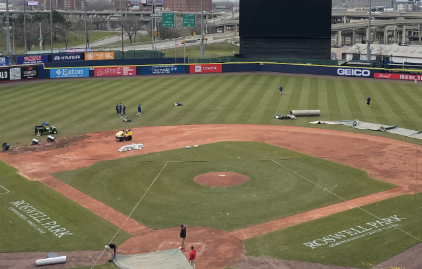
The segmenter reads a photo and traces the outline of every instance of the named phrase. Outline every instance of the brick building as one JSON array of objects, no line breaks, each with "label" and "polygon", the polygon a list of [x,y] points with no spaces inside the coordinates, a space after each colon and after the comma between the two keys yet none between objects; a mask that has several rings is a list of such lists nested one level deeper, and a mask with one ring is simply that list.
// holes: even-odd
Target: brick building
[{"label": "brick building", "polygon": [[[201,10],[201,0],[164,0],[163,2],[163,6],[164,8],[168,8],[172,11],[176,11],[195,12],[200,12]],[[211,12],[212,10],[212,0],[203,0],[204,2],[204,11]]]}]

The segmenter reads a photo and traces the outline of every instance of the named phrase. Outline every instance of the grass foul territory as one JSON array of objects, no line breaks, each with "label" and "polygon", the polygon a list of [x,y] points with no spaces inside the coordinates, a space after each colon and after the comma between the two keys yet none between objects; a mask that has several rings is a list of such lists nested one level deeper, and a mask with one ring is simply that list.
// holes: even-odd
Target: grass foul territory
[{"label": "grass foul territory", "polygon": [[[29,181],[16,173],[15,169],[0,161],[0,185],[11,192],[4,194],[4,188],[0,188],[0,223],[1,227],[0,232],[0,252],[20,252],[45,251],[102,250],[104,246],[113,236],[118,228],[91,212],[40,183]],[[118,245],[131,236],[122,230],[114,240]]]},{"label": "grass foul territory", "polygon": [[[276,74],[237,74],[235,75],[203,76],[197,75],[166,77],[152,76],[120,79],[116,78],[66,81],[61,80],[25,85],[2,84],[0,90],[0,142],[7,142],[12,145],[30,142],[34,136],[33,126],[46,121],[57,127],[59,137],[99,131],[120,129],[129,127],[213,123],[227,123],[289,125],[340,130],[388,137],[419,144],[419,140],[378,132],[357,130],[344,126],[325,126],[308,124],[314,120],[351,120],[358,119],[363,121],[393,125],[416,130],[421,130],[422,92],[420,84],[387,82],[381,81],[315,77],[288,76]],[[295,121],[279,120],[274,118],[275,114],[287,115],[293,109],[321,109],[321,117],[302,117]],[[127,106],[126,112],[133,122],[124,123],[120,117],[116,117],[115,104],[121,102]],[[136,117],[138,103],[142,103],[142,117]],[[372,105],[368,107],[365,100],[369,95],[372,99]],[[173,103],[179,101],[184,105],[176,108]],[[281,84],[284,88],[281,95],[278,89]]]},{"label": "grass foul territory", "polygon": [[370,212],[373,216],[358,208],[339,213],[326,217],[304,223],[274,232],[255,237],[244,241],[246,248],[246,255],[270,257],[287,260],[294,260],[356,268],[405,268],[400,264],[396,264],[392,267],[374,266],[407,249],[421,242],[422,232],[419,225],[422,221],[419,207],[415,208],[415,203],[420,205],[422,195],[403,195],[361,207],[366,211]]},{"label": "grass foul territory", "polygon": [[[230,231],[251,226],[344,201],[335,196],[274,163],[271,159],[277,159],[277,162],[311,180],[326,189],[348,200],[393,188],[394,185],[370,178],[366,172],[358,169],[301,154],[281,148],[262,143],[252,142],[221,142],[213,144],[203,145],[193,149],[180,149],[97,163],[87,168],[54,174],[57,178],[125,214],[129,214],[134,206],[162,168],[165,162],[169,162],[131,217],[149,227],[155,229],[174,227],[176,223],[185,223],[189,226],[207,227]],[[250,179],[244,184],[228,187],[214,187],[201,185],[193,181],[195,177],[209,172],[235,172],[246,176]]]}]

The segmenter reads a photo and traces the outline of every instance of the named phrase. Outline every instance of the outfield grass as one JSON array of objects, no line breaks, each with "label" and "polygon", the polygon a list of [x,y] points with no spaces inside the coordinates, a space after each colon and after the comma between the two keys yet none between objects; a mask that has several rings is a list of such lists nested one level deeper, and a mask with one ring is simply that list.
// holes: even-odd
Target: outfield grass
[{"label": "outfield grass", "polygon": [[[174,227],[181,223],[191,226],[209,227],[228,231],[232,231],[344,201],[302,178],[288,171],[285,167],[294,171],[342,197],[348,200],[393,188],[394,185],[370,178],[364,171],[266,144],[254,142],[222,142],[200,146],[192,150],[180,149],[97,163],[87,168],[54,174],[57,178],[125,214],[129,214],[140,198],[154,180],[164,166],[165,161],[181,161],[174,163],[168,163],[140,205],[131,217],[149,227],[155,229]],[[241,185],[229,187],[210,187],[197,184],[193,181],[194,177],[207,172],[236,172],[249,176],[249,181]],[[276,159],[281,166],[268,159]]]},{"label": "outfield grass", "polygon": [[[43,185],[42,183],[29,181],[16,173],[15,169],[4,163],[0,162],[0,209],[0,228],[0,252],[63,251],[73,251],[102,250],[104,246],[117,232],[118,228],[86,209],[58,193]],[[30,217],[31,213],[25,212],[11,203],[13,202],[20,201],[23,200],[49,217],[41,217],[37,220]],[[128,239],[130,235],[121,230],[114,241],[119,244]],[[59,237],[53,234],[52,230],[64,228],[73,234],[65,234]],[[28,220],[44,231],[46,233],[42,233],[31,225]],[[52,222],[56,222],[57,227],[53,229],[48,223]],[[24,216],[26,220],[18,216],[17,211]],[[11,193],[6,193],[6,188]],[[50,227],[50,232],[46,227]]]},{"label": "outfield grass", "polygon": [[[218,43],[214,44],[204,44],[204,58],[210,58],[226,56],[234,56],[235,53],[239,53],[239,46],[233,44],[225,43]],[[180,46],[176,49],[176,57],[184,57],[191,59],[201,58],[200,49],[200,45],[194,46],[190,46],[186,47],[184,55],[184,49],[182,45],[178,45]],[[173,47],[172,49],[158,50],[161,52],[165,53],[165,57],[174,58],[175,54],[175,50]]]},{"label": "outfield grass", "polygon": [[[422,232],[420,225],[422,219],[421,208],[415,205],[421,203],[422,194],[416,195],[404,195],[368,205],[362,207],[366,212],[358,208],[339,213],[326,217],[304,223],[281,230],[262,235],[244,241],[246,248],[246,255],[270,257],[280,259],[293,260],[358,268],[370,268],[369,264],[376,265],[397,254],[421,242]],[[352,228],[362,231],[364,231],[356,226],[371,230],[364,233],[365,237],[332,247],[325,245],[312,249],[303,244],[326,236],[338,234],[342,231]],[[389,226],[377,224],[377,228],[366,223],[377,221],[376,216],[380,218],[387,218],[394,215],[404,219],[396,223],[399,229],[393,228],[380,231],[374,234],[370,234],[378,229],[382,229]],[[345,237],[335,241],[345,240],[353,237],[346,233],[342,232]],[[319,239],[317,243],[326,244]],[[402,265],[397,263],[397,268]],[[370,212],[373,216],[367,213]]]},{"label": "outfield grass", "polygon": [[[58,137],[98,131],[119,129],[127,127],[209,123],[241,123],[301,126],[348,131],[388,137],[419,144],[420,140],[385,133],[359,130],[344,126],[313,125],[308,122],[314,120],[359,120],[398,126],[417,130],[421,130],[422,92],[420,84],[410,84],[382,81],[297,76],[252,74],[237,75],[203,76],[194,75],[186,76],[162,77],[153,76],[119,79],[118,78],[77,80],[73,81],[53,80],[48,82],[24,85],[2,84],[0,90],[0,141],[14,145],[18,143],[28,143],[34,136],[32,126],[48,121],[57,127],[59,132]],[[304,117],[294,121],[282,121],[274,119],[275,114],[288,114],[291,109],[321,109],[321,116],[310,118]],[[115,102],[121,102],[127,106],[127,113],[133,122],[125,123],[115,115]],[[139,102],[143,107],[143,117],[135,117]],[[364,101],[368,96],[372,97],[372,103],[369,108]],[[183,102],[183,107],[173,107],[175,101]],[[285,89],[281,95],[278,88],[282,84]]]}]

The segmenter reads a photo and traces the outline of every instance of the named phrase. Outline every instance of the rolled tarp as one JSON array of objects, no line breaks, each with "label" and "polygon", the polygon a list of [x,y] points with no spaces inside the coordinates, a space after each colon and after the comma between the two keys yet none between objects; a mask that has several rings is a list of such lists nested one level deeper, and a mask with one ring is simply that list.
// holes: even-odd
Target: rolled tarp
[{"label": "rolled tarp", "polygon": [[51,258],[43,259],[36,260],[36,266],[51,265],[53,264],[64,263],[66,262],[66,256],[59,256]]},{"label": "rolled tarp", "polygon": [[292,115],[297,116],[295,117],[302,116],[320,116],[320,110],[291,110],[290,113]]}]

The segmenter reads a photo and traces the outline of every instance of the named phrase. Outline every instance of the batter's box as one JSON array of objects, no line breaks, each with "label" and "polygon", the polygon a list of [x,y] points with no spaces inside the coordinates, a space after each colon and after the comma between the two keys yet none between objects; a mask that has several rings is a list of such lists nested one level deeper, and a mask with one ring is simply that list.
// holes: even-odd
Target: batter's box
[{"label": "batter's box", "polygon": [[[162,242],[159,246],[157,250],[157,251],[161,251],[166,250],[178,248],[180,247],[181,242],[172,242],[168,241],[166,242]],[[186,251],[189,252],[192,245],[194,246],[197,254],[201,254],[203,251],[205,247],[205,244],[203,243],[185,242]]]}]

